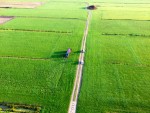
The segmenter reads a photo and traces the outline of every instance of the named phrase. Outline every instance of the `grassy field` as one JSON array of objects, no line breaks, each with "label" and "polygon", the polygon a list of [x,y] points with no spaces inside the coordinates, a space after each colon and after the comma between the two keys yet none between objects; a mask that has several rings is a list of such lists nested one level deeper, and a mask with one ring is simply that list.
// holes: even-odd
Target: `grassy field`
[{"label": "grassy field", "polygon": [[[45,3],[43,5],[34,9],[29,9],[7,8],[9,9],[0,8],[0,16],[14,16],[14,19],[4,24],[0,25],[0,102],[38,105],[42,107],[41,113],[67,113],[75,75],[83,33],[87,17],[86,4],[82,2],[88,2],[91,4],[99,5],[98,9],[92,12],[92,18],[90,22],[89,30],[86,47],[85,62],[83,73],[82,84],[77,109],[77,113],[150,113],[150,75],[149,77],[150,69],[150,0],[128,0],[124,1],[116,0],[86,0],[77,1],[75,0],[68,1],[64,0],[56,0],[52,1],[48,0],[25,0],[28,1],[41,1]],[[63,58],[65,52],[68,48],[72,48],[73,51],[68,59]],[[24,0],[14,0],[17,1],[26,1]]]},{"label": "grassy field", "polygon": [[[150,11],[149,4],[144,4],[144,8],[140,8],[142,7],[132,4],[132,6],[123,4],[109,3],[96,3],[101,6],[98,10],[92,12],[92,18],[89,32],[87,40],[87,48],[85,60],[85,67],[84,67],[82,84],[78,102],[77,113],[139,113],[149,113],[150,111],[150,76],[150,40],[150,21],[146,21],[150,19]],[[135,1],[132,2],[135,3]]]},{"label": "grassy field", "polygon": [[86,14],[86,10],[83,10],[83,9],[86,5],[85,3],[81,3],[79,2],[75,3],[69,2],[45,2],[43,5],[34,9],[23,9],[25,8],[19,9],[19,10],[15,8],[13,9],[9,8],[11,9],[0,9],[1,10],[0,15],[7,16],[24,16],[29,17],[27,16],[42,17],[56,18],[71,18],[75,19],[75,18],[79,19],[78,18],[82,20],[83,20],[87,19],[85,18]]},{"label": "grassy field", "polygon": [[[81,43],[83,33],[87,14],[85,10],[81,9],[87,4],[69,3],[61,3],[66,7],[63,7],[59,4],[47,2],[45,4],[35,9],[12,9],[14,8],[6,9],[0,9],[0,16],[15,16],[14,19],[4,24],[0,25],[0,76],[0,102],[27,104],[37,105],[43,107],[41,112],[46,113],[63,113],[67,112],[69,104],[70,97],[72,90],[73,84]],[[68,48],[72,48],[73,51],[69,59],[65,59],[64,56],[65,52]]]}]

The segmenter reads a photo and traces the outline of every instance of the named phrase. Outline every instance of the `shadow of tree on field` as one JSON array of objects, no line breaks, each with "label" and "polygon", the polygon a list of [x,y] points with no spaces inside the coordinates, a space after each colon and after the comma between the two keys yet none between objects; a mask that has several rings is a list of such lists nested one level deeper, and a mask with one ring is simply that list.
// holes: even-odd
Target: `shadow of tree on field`
[{"label": "shadow of tree on field", "polygon": [[53,54],[49,57],[52,58],[54,60],[58,61],[59,59],[60,63],[71,63],[73,65],[78,65],[79,63],[78,59],[77,60],[72,60],[75,58],[76,59],[77,57],[76,56],[80,57],[79,56],[81,52],[80,50],[76,51],[72,51],[67,59],[65,56],[66,56],[66,51],[59,51],[53,52]]},{"label": "shadow of tree on field", "polygon": [[72,53],[78,54],[82,51],[76,51]]},{"label": "shadow of tree on field", "polygon": [[[65,57],[66,53],[66,51],[58,51],[56,52],[55,52],[49,57],[54,58],[61,58]],[[78,54],[82,51],[73,51],[75,52],[71,52],[70,57],[76,54]]]},{"label": "shadow of tree on field", "polygon": [[80,62],[76,61],[71,64],[75,65],[78,65],[79,63]]},{"label": "shadow of tree on field", "polygon": [[54,52],[51,56],[51,58],[61,58],[65,57],[66,51],[56,51],[58,52]]}]

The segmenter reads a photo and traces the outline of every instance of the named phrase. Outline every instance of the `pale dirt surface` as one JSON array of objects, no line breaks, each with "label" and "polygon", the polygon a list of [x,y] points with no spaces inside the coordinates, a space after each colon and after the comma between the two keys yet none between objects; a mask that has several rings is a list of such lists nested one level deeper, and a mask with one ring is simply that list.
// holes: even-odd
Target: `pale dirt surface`
[{"label": "pale dirt surface", "polygon": [[42,5],[44,3],[40,2],[14,2],[10,1],[12,2],[8,1],[2,1],[0,0],[0,8],[35,8]]},{"label": "pale dirt surface", "polygon": [[3,24],[13,19],[13,17],[8,17],[0,16],[0,24]]},{"label": "pale dirt surface", "polygon": [[84,61],[84,54],[86,47],[86,41],[88,34],[89,25],[90,21],[92,14],[91,16],[91,11],[88,11],[88,15],[86,23],[86,26],[84,31],[84,35],[82,40],[81,51],[84,51],[82,52],[81,52],[79,58],[79,62],[76,72],[76,76],[74,84],[73,92],[72,93],[69,107],[68,112],[69,113],[76,113],[76,110],[78,98],[79,94],[80,88],[82,77],[83,72],[81,71],[83,71]]}]

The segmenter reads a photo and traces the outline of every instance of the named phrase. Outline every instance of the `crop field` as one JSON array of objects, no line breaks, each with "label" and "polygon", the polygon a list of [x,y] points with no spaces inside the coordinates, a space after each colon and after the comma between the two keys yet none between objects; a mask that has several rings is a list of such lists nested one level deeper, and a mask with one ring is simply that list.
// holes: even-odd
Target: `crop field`
[{"label": "crop field", "polygon": [[[150,6],[149,1],[142,1],[132,0],[128,2],[124,1],[120,2],[116,0],[109,0],[104,3],[97,0],[95,4],[100,6],[98,9],[92,12],[92,18],[87,39],[87,49],[85,59],[85,66],[83,72],[82,84],[78,102],[77,113],[149,113],[150,111],[150,63]],[[142,2],[144,4],[139,4]]]},{"label": "crop field", "polygon": [[[124,1],[116,0],[83,0],[79,1],[73,0],[69,1],[63,0],[7,0],[0,0],[0,113],[1,111],[1,103],[5,102],[15,104],[41,106],[41,113],[67,113],[73,88],[81,46],[83,36],[88,17],[88,13],[86,9],[87,3],[97,6],[96,10],[91,11],[91,18],[89,22],[85,56],[82,78],[76,113],[150,113],[150,39],[150,0],[128,0]],[[65,53],[68,48],[73,49],[68,59],[64,58]]]},{"label": "crop field", "polygon": [[[76,3],[58,3],[45,1],[43,5],[31,9],[27,8],[0,8],[0,16],[12,16],[13,19],[0,25],[0,89],[0,102],[4,102],[22,104],[34,105],[41,106],[42,108],[41,112],[46,113],[63,113],[67,112],[68,108],[74,80],[79,53],[80,48],[87,14],[85,10],[81,9],[87,5],[84,3],[80,4]],[[68,48],[72,48],[73,51],[69,59],[64,59],[65,52]],[[20,0],[15,0],[16,3]],[[63,4],[66,7],[62,7]],[[80,14],[77,13],[80,12]]]}]

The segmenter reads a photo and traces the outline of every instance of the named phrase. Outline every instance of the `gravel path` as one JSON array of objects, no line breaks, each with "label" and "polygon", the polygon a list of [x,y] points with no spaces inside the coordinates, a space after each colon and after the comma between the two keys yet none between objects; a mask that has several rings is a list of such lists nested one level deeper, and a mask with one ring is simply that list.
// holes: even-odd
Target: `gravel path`
[{"label": "gravel path", "polygon": [[78,97],[80,89],[80,88],[82,77],[84,62],[84,58],[86,46],[86,41],[88,33],[89,25],[90,21],[92,14],[91,16],[91,12],[92,11],[88,10],[88,15],[86,23],[86,26],[84,31],[83,40],[82,38],[81,52],[79,58],[79,62],[76,72],[76,76],[74,84],[73,91],[71,97],[70,103],[68,111],[68,113],[76,113],[76,109],[77,105]]}]

